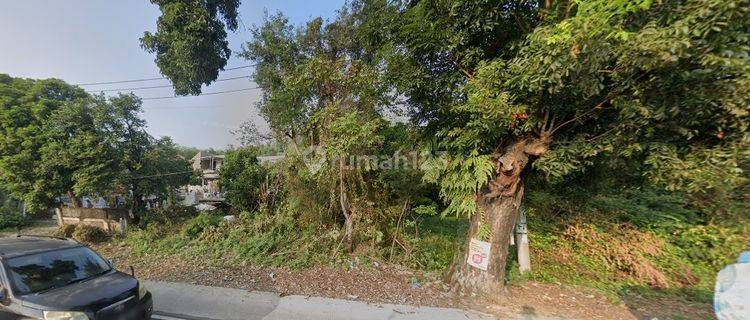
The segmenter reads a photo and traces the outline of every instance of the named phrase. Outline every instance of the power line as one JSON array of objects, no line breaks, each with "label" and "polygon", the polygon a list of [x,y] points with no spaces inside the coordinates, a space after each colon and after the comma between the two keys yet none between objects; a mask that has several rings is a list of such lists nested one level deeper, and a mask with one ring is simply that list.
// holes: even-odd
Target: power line
[{"label": "power line", "polygon": [[[102,90],[92,90],[87,92],[103,92],[124,91],[141,90],[161,88],[171,88],[174,86],[170,85],[160,85],[158,86],[135,87],[125,88],[108,89]],[[251,77],[247,76],[237,76],[239,77],[234,77],[222,79],[215,80],[215,82],[227,81],[232,80],[247,78],[249,79]]]},{"label": "power line", "polygon": [[191,170],[188,171],[172,172],[171,173],[157,174],[152,175],[140,176],[131,177],[131,179],[139,179],[156,177],[165,176],[182,174],[195,172]]},{"label": "power line", "polygon": [[240,69],[252,67],[257,65],[255,64],[251,64],[249,65],[241,66],[229,68],[223,69],[225,71],[235,70]]},{"label": "power line", "polygon": [[161,109],[193,109],[212,108],[235,107],[239,106],[244,107],[248,107],[243,105],[224,104],[222,105],[208,105],[186,106],[180,105],[158,106],[143,106],[144,110]]},{"label": "power line", "polygon": [[[259,87],[248,87],[250,88],[246,88],[234,90],[220,91],[204,93],[197,95],[198,96],[214,95],[218,94],[231,93],[251,90],[260,89],[262,89]],[[169,99],[176,98],[195,97],[193,96],[160,96],[158,97],[151,97],[141,98],[141,100],[154,100]]]},{"label": "power line", "polygon": [[82,83],[72,84],[78,86],[98,85],[111,84],[126,83],[133,82],[150,81],[157,80],[166,79],[166,77],[158,77],[156,78],[148,78],[142,79],[126,80],[116,81],[104,82],[86,83]]},{"label": "power line", "polygon": [[[153,78],[136,79],[126,80],[122,80],[112,81],[100,82],[82,83],[72,84],[78,86],[101,85],[109,84],[128,83],[136,82],[151,81],[165,79],[169,79],[166,77],[157,77]],[[255,64],[251,64],[249,65],[241,66],[223,69],[225,71],[235,70],[240,69],[247,68],[255,66]]]}]

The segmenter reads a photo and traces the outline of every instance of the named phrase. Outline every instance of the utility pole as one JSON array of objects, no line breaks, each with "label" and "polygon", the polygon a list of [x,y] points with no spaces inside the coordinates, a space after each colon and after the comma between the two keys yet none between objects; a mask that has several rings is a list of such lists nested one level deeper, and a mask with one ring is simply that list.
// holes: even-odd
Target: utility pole
[{"label": "utility pole", "polygon": [[523,274],[531,271],[530,257],[528,236],[527,234],[528,232],[526,220],[526,210],[521,207],[518,220],[515,229],[516,238],[515,244],[517,248],[517,253],[520,273]]}]

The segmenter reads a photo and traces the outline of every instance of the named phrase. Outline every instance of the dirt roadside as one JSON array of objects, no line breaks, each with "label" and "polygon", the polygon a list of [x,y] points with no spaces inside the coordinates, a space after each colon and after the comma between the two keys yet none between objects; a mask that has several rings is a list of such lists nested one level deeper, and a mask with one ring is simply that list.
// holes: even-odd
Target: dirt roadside
[{"label": "dirt roadside", "polygon": [[[557,317],[564,319],[713,319],[710,305],[689,302],[667,297],[659,298],[626,297],[617,303],[592,289],[528,281],[508,285],[506,294],[494,301],[479,301],[470,297],[458,297],[449,291],[449,287],[438,278],[418,274],[404,267],[374,263],[366,265],[353,265],[349,270],[338,268],[319,266],[298,270],[264,267],[228,265],[219,266],[190,262],[176,256],[135,255],[128,245],[115,241],[91,246],[103,256],[114,260],[118,269],[129,270],[130,265],[135,268],[137,277],[148,280],[176,282],[259,291],[277,292],[283,295],[303,295],[354,300],[376,303],[390,303],[429,306],[468,308],[496,315],[500,318],[510,315],[519,315]],[[43,222],[23,230],[22,234],[49,235],[55,230],[54,223]],[[16,234],[5,233],[0,236],[11,236]]]},{"label": "dirt roadside", "polygon": [[251,266],[217,266],[196,264],[173,256],[136,256],[125,244],[107,243],[94,247],[103,255],[114,259],[120,268],[134,267],[139,278],[250,290],[277,292],[283,295],[303,295],[355,300],[376,303],[390,303],[429,306],[468,308],[496,315],[500,318],[510,315],[544,316],[571,319],[713,319],[710,305],[692,303],[673,298],[649,298],[629,297],[618,303],[591,289],[528,281],[508,285],[507,294],[490,303],[452,294],[447,285],[438,279],[423,276],[400,266],[375,264],[355,267],[349,270],[320,266],[297,270]]}]

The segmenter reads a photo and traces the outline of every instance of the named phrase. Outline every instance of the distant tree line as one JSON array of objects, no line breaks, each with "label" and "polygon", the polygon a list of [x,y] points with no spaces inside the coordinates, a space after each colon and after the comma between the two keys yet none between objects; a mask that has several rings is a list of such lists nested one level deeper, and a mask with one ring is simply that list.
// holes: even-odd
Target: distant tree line
[{"label": "distant tree line", "polygon": [[120,194],[128,199],[128,205],[137,220],[139,211],[143,209],[142,197],[153,195],[166,199],[174,200],[174,189],[186,183],[192,174],[189,164],[179,153],[178,147],[169,137],[155,139],[145,131],[146,122],[141,118],[141,100],[133,94],[122,94],[110,97],[89,94],[82,89],[56,79],[38,80],[15,78],[0,73],[0,176],[0,181],[9,196],[23,201],[31,212],[61,205],[61,195],[69,196],[73,206],[80,206],[81,196]]}]

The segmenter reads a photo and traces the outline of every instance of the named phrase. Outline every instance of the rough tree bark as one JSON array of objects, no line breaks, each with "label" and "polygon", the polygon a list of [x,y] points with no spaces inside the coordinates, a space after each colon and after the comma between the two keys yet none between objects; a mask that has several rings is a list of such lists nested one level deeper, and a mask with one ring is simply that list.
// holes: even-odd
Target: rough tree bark
[{"label": "rough tree bark", "polygon": [[[459,259],[455,261],[448,275],[449,279],[454,284],[454,289],[461,293],[488,296],[501,294],[504,286],[506,258],[515,222],[518,216],[524,193],[524,178],[525,172],[531,162],[539,156],[547,152],[550,141],[549,135],[544,134],[539,137],[529,137],[521,138],[506,146],[501,154],[497,155],[495,174],[486,188],[480,194],[476,195],[477,204],[483,214],[476,213],[472,215],[467,242]],[[491,244],[488,267],[486,271],[472,266],[467,263],[469,256],[469,243],[471,239],[477,237],[477,232],[481,223],[487,224],[490,231],[489,239],[484,239]]]},{"label": "rough tree bark", "polygon": [[137,191],[135,187],[133,187],[133,197],[131,202],[131,206],[129,211],[132,218],[132,223],[136,224],[140,223],[140,211],[142,207],[142,195]]}]

